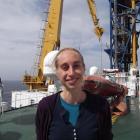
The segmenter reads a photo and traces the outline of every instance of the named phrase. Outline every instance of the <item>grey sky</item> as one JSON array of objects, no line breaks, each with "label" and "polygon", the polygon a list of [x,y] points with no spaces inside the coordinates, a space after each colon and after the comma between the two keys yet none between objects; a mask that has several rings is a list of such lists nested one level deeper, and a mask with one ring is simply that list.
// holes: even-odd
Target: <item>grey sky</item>
[{"label": "grey sky", "polygon": [[[41,29],[44,23],[42,20],[45,19],[45,14],[43,13],[47,7],[47,0],[0,0],[0,20],[1,18],[0,27],[0,77],[4,80],[21,80],[25,72],[26,71],[32,74],[36,53],[37,55],[37,49],[38,45],[41,41],[42,33]],[[102,42],[99,44],[98,40],[93,31],[94,26],[92,22],[87,3],[87,0],[64,0],[63,13],[62,27],[61,32],[61,47],[69,46],[74,47],[80,50],[84,56],[87,68],[88,70],[90,66],[96,66],[100,68],[109,68],[109,58],[103,50],[107,42],[109,45],[109,11],[108,0],[95,0],[96,4],[97,15],[100,20],[100,25],[105,29],[105,33],[104,33],[102,38]],[[101,51],[101,47],[102,45],[102,53]]]}]

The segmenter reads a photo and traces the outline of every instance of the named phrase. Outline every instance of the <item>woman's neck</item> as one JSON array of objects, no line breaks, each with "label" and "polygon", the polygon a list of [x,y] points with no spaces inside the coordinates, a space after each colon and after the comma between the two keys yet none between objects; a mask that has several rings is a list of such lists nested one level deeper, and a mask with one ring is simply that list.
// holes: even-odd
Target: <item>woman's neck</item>
[{"label": "woman's neck", "polygon": [[73,104],[78,104],[82,102],[86,99],[86,95],[84,91],[80,90],[81,91],[77,90],[79,91],[69,91],[65,89],[60,93],[61,98],[68,103]]}]

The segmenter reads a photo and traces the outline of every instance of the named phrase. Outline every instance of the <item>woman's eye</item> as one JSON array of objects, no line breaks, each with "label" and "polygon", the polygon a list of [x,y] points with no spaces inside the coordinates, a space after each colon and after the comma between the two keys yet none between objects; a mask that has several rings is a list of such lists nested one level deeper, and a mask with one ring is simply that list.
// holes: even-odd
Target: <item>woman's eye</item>
[{"label": "woman's eye", "polygon": [[76,69],[81,67],[81,65],[79,64],[75,64],[73,67]]},{"label": "woman's eye", "polygon": [[61,67],[64,71],[68,70],[69,66],[67,65],[62,65],[62,67]]}]

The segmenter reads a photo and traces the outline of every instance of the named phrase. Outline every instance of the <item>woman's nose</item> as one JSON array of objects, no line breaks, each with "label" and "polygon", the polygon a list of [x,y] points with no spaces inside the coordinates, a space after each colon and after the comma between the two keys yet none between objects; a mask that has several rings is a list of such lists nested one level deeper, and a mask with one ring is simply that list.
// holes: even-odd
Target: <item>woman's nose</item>
[{"label": "woman's nose", "polygon": [[74,68],[73,67],[69,67],[68,73],[69,75],[73,75],[75,72],[74,73]]}]

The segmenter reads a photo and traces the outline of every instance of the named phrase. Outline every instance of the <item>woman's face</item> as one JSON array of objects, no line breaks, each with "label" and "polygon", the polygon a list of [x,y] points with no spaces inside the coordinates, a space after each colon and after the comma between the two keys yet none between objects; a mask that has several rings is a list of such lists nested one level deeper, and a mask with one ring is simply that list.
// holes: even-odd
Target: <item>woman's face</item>
[{"label": "woman's face", "polygon": [[83,77],[85,70],[83,63],[81,59],[81,58],[77,52],[70,50],[66,50],[62,52],[57,56],[57,64],[56,73],[58,78],[61,82],[63,86],[67,89],[74,89],[82,86]]}]

